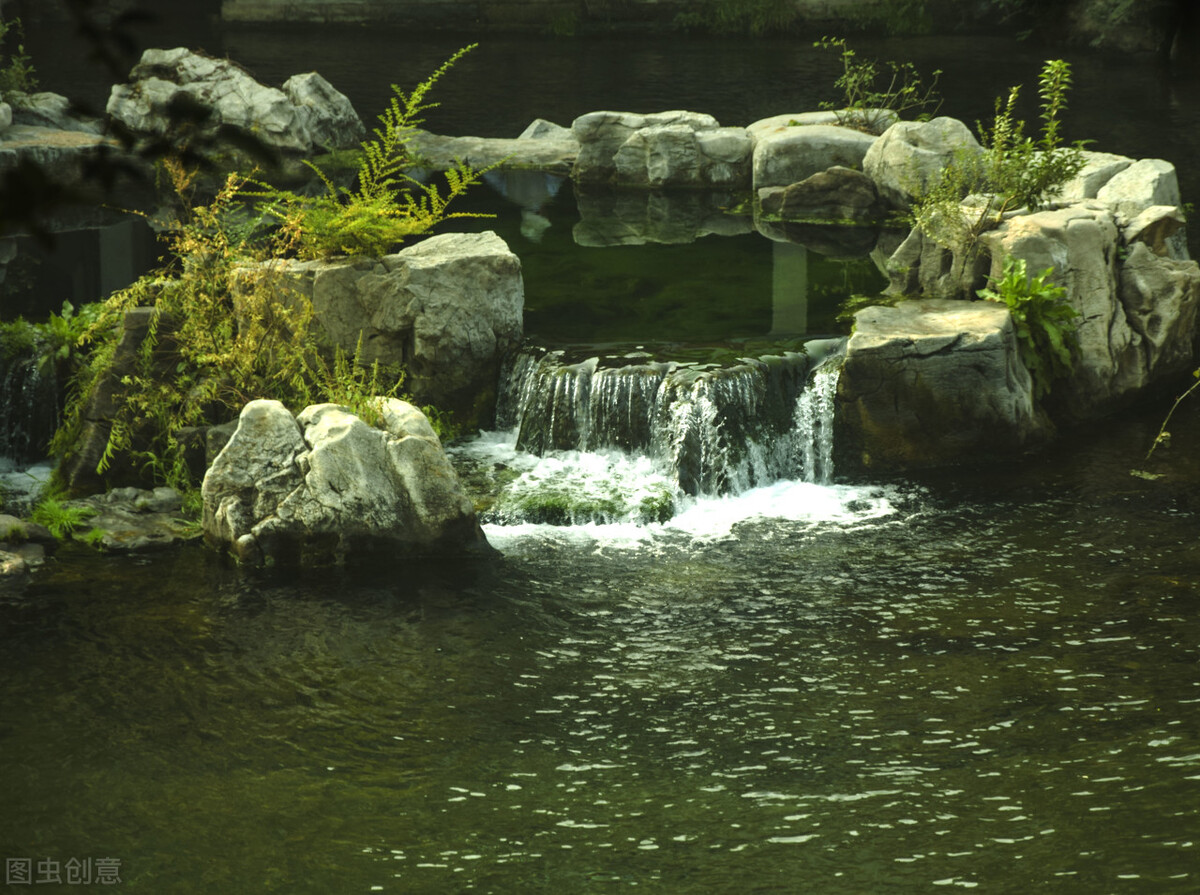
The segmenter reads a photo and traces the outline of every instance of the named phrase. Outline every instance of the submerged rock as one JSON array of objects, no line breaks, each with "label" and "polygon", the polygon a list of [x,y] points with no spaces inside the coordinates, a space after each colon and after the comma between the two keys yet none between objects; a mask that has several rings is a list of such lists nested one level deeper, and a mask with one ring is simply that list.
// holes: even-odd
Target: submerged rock
[{"label": "submerged rock", "polygon": [[380,425],[373,427],[343,407],[330,404],[312,405],[295,417],[277,401],[254,400],[243,409],[236,432],[206,474],[202,488],[205,536],[210,542],[227,547],[243,561],[297,563],[339,560],[358,554],[385,555],[392,559],[415,554],[459,554],[489,550],[472,506],[426,417],[403,400],[377,398]]}]

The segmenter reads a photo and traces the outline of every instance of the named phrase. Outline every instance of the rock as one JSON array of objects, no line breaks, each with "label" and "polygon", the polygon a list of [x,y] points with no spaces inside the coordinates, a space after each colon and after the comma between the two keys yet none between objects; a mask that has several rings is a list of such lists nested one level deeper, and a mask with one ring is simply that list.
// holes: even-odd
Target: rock
[{"label": "rock", "polygon": [[646,115],[624,112],[600,111],[582,115],[572,123],[572,131],[579,144],[579,153],[572,172],[574,181],[586,184],[604,183],[640,187],[660,186],[717,187],[743,184],[749,173],[751,142],[743,128],[721,128],[711,115],[682,111],[672,111]]},{"label": "rock", "polygon": [[[145,199],[144,184],[152,180],[148,167],[141,161],[120,154],[119,144],[109,138],[77,130],[64,130],[14,123],[0,130],[0,173],[26,166],[36,167],[44,184],[53,184],[56,195],[60,189],[63,199],[85,205],[92,202],[112,202],[117,195],[132,207]],[[98,168],[114,175],[113,183],[104,183],[95,175]],[[135,175],[140,171],[146,172],[144,178]]]},{"label": "rock", "polygon": [[1066,288],[1068,302],[1082,314],[1078,319],[1079,356],[1071,376],[1053,384],[1049,405],[1056,415],[1070,420],[1096,417],[1121,407],[1159,378],[1179,371],[1179,356],[1191,342],[1200,269],[1193,263],[1157,257],[1144,243],[1133,243],[1124,261],[1120,261],[1118,219],[1109,206],[1093,201],[1012,218],[982,237],[992,256],[992,277],[999,277],[1005,255],[1025,259],[1030,276],[1052,267],[1051,280]]},{"label": "rock", "polygon": [[1180,261],[1156,254],[1147,244],[1139,242],[1131,246],[1119,269],[1119,298],[1130,327],[1140,341],[1140,360],[1146,382],[1164,381],[1193,367],[1193,339],[1200,300],[1200,268],[1195,261]]},{"label": "rock", "polygon": [[1133,159],[1115,154],[1083,150],[1084,166],[1076,176],[1064,186],[1056,198],[1063,201],[1073,202],[1083,199],[1095,199],[1100,191],[1113,177],[1133,164]]},{"label": "rock", "polygon": [[887,259],[883,269],[890,281],[885,294],[896,296],[921,296],[930,298],[975,300],[977,289],[984,287],[991,265],[991,260],[986,252],[955,252],[923,234],[920,230],[913,228]]},{"label": "rock", "polygon": [[669,187],[726,187],[743,185],[748,175],[750,164],[750,139],[742,128],[717,128],[697,130],[687,124],[645,126],[633,132],[613,156],[614,182],[623,186],[656,188]]},{"label": "rock", "polygon": [[494,232],[451,233],[434,236],[383,258],[320,262],[288,262],[277,266],[285,285],[311,299],[317,319],[333,344],[353,355],[362,337],[362,364],[404,365],[407,371],[404,387],[416,402],[455,412],[465,425],[485,424],[490,420],[501,361],[522,339],[524,295],[519,259]]},{"label": "rock", "polygon": [[91,507],[96,513],[85,522],[88,527],[100,534],[90,543],[106,552],[119,554],[136,553],[163,549],[198,540],[202,534],[197,526],[181,517],[182,497],[174,488],[140,489],[136,487],[122,487],[113,489],[105,493],[73,501],[71,505]]},{"label": "rock", "polygon": [[571,172],[579,152],[579,144],[570,130],[538,119],[516,139],[466,136],[461,137],[437,135],[419,129],[412,134],[410,148],[423,165],[436,170],[447,170],[462,161],[475,169],[494,166],[501,170],[517,170],[542,171],[565,176]]},{"label": "rock", "polygon": [[32,94],[17,92],[9,92],[5,101],[11,104],[13,112],[13,123],[62,131],[74,131],[96,135],[102,134],[103,129],[101,122],[93,118],[78,114],[67,97],[53,92],[40,92]]},{"label": "rock", "polygon": [[10,104],[0,99],[0,132],[6,129],[13,124],[13,111]]},{"label": "rock", "polygon": [[[797,126],[825,125],[854,127],[853,122],[859,117],[858,113],[847,110],[830,110],[792,114],[781,114],[758,120],[747,126],[746,130],[755,144],[761,139]],[[873,132],[877,136],[898,120],[898,116],[894,111],[885,109],[863,109],[862,117],[879,125]]]},{"label": "rock", "polygon": [[1163,206],[1155,205],[1143,210],[1122,229],[1122,237],[1126,244],[1131,245],[1136,242],[1145,244],[1155,254],[1167,257],[1172,257],[1171,239],[1186,226],[1186,218],[1181,208],[1177,206]]},{"label": "rock", "polygon": [[884,208],[873,182],[860,171],[840,166],[834,166],[786,187],[772,187],[759,190],[760,205],[762,214],[789,220],[871,223],[877,222],[883,214]]},{"label": "rock", "polygon": [[868,150],[878,138],[872,134],[848,127],[816,124],[786,127],[759,133],[754,142],[752,186],[755,191],[768,187],[785,186],[799,182],[834,166],[861,169]]},{"label": "rock", "polygon": [[984,151],[965,124],[954,118],[940,117],[926,122],[900,121],[890,127],[869,147],[862,164],[863,172],[874,181],[882,196],[898,208],[909,208],[914,197],[924,194],[940,176],[943,169],[962,154],[979,155]]},{"label": "rock", "polygon": [[31,521],[23,520],[9,514],[0,514],[0,544],[3,548],[12,552],[21,545],[34,543],[52,554],[57,547],[57,540],[47,527]]},{"label": "rock", "polygon": [[364,553],[384,554],[392,558],[417,554],[459,554],[489,550],[472,507],[426,418],[413,406],[395,399],[377,399],[382,429],[371,426],[344,408],[329,404],[310,406],[295,417],[276,401],[254,400],[243,409],[236,432],[207,473],[202,487],[205,537],[211,542],[226,546],[245,562],[319,562]]},{"label": "rock", "polygon": [[231,61],[215,59],[184,49],[148,49],[130,72],[130,83],[113,87],[107,106],[108,115],[138,136],[158,139],[175,131],[182,122],[198,129],[202,136],[213,137],[221,126],[232,126],[259,139],[265,146],[294,155],[310,155],[327,149],[353,147],[362,140],[366,132],[347,98],[315,73],[290,78],[283,90],[262,85]]},{"label": "rock", "polygon": [[1031,378],[1019,358],[1014,328],[1006,307],[994,303],[926,299],[902,302],[893,307],[869,307],[857,313],[839,382],[838,440],[866,469],[893,470],[980,461],[1028,448],[1047,438],[1050,426],[1033,401]]},{"label": "rock", "polygon": [[[1114,210],[1121,225],[1126,226],[1139,217],[1142,212],[1153,206],[1181,206],[1181,198],[1176,172],[1172,163],[1159,159],[1141,159],[1114,175],[1098,192],[1096,198]],[[1180,232],[1168,240],[1168,249],[1171,257],[1182,260],[1189,258],[1185,236]]]}]

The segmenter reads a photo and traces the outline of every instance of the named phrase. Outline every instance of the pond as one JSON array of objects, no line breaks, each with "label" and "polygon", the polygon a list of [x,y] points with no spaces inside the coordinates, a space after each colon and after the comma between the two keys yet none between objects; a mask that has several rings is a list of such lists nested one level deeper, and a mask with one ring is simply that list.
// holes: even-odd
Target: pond
[{"label": "pond", "polygon": [[[487,525],[501,557],[492,561],[404,563],[291,576],[238,570],[201,548],[125,560],[65,548],[21,598],[0,603],[4,812],[0,816],[7,870],[118,872],[132,892],[913,892],[955,887],[1007,892],[1194,892],[1200,884],[1200,462],[1200,411],[1185,402],[1172,426],[1173,444],[1142,462],[1171,401],[1163,396],[1116,420],[1068,434],[1054,449],[1007,464],[879,481],[783,479],[761,487],[687,497],[673,520],[643,524]],[[676,343],[697,351],[837,331],[835,284],[860,276],[859,268],[811,251],[804,323],[776,300],[778,272],[796,264],[753,232],[674,245],[586,247],[573,240],[579,212],[568,188],[537,207],[501,206],[497,226],[526,266],[530,330],[549,345],[584,352]],[[816,104],[836,73],[804,44],[653,40],[573,42],[489,37],[459,88],[448,77],[434,130],[510,135],[538,116],[564,121],[597,108],[695,108],[730,124]],[[237,32],[205,36],[268,81],[316,66],[365,110],[386,98],[386,81],[419,79],[461,42],[372,32]],[[1109,150],[1187,162],[1196,105],[1170,105],[1196,84],[1168,83],[1144,64],[1078,53],[1076,119]],[[1011,80],[1033,81],[1043,50],[986,38],[889,44],[887,54],[946,67],[948,112],[972,121]],[[566,451],[555,459],[586,471],[590,456]]]}]

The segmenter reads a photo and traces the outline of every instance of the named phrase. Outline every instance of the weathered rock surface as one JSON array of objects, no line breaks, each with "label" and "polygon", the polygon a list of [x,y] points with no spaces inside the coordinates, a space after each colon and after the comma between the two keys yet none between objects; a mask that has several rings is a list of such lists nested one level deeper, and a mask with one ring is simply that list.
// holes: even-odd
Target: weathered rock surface
[{"label": "weathered rock surface", "polygon": [[182,497],[175,489],[167,487],[144,489],[124,487],[71,502],[74,505],[91,507],[96,513],[85,522],[89,528],[100,531],[94,545],[113,554],[137,553],[168,548],[197,540],[202,536],[197,526],[181,517]]},{"label": "weathered rock surface", "polygon": [[1031,447],[1047,437],[1050,426],[1033,401],[1031,377],[1019,359],[1015,333],[1007,308],[995,303],[926,299],[902,302],[892,307],[870,307],[856,314],[839,384],[838,444],[865,468],[898,469],[978,461]]},{"label": "weathered rock surface", "polygon": [[880,219],[885,209],[873,182],[863,172],[840,166],[834,166],[814,174],[802,181],[783,187],[768,187],[758,191],[762,214],[788,220],[872,223]]},{"label": "weathered rock surface", "polygon": [[234,63],[201,55],[185,48],[146,50],[130,73],[130,84],[114,85],[107,106],[108,115],[137,135],[157,138],[168,134],[184,118],[206,136],[214,136],[221,126],[231,126],[250,134],[271,148],[294,155],[308,155],[322,150],[355,146],[363,139],[366,131],[348,99],[315,72],[293,76],[280,89],[261,85]]},{"label": "weathered rock surface", "polygon": [[750,169],[751,141],[743,128],[724,128],[710,115],[684,111],[673,111],[644,115],[626,112],[600,111],[579,116],[571,125],[580,149],[571,175],[578,182],[588,184],[602,183],[633,187],[724,187],[744,185]]},{"label": "weathered rock surface", "polygon": [[1119,255],[1119,215],[1102,202],[1093,201],[1009,219],[982,238],[992,257],[992,277],[999,277],[1004,255],[1024,259],[1031,275],[1052,267],[1051,280],[1067,288],[1067,301],[1081,313],[1078,322],[1079,355],[1072,374],[1054,385],[1052,396],[1057,413],[1073,418],[1086,418],[1113,411],[1155,380],[1181,372],[1189,362],[1200,282],[1200,270],[1195,263],[1157,256],[1143,243],[1135,243],[1122,261]]},{"label": "weathered rock surface", "polygon": [[1133,159],[1124,156],[1108,153],[1083,150],[1084,166],[1074,178],[1065,184],[1056,198],[1069,202],[1084,199],[1095,199],[1100,191],[1113,177],[1133,164]]},{"label": "weathered rock surface", "polygon": [[102,133],[102,123],[94,118],[83,116],[76,112],[68,98],[60,94],[45,91],[31,94],[13,91],[5,95],[4,101],[12,106],[12,123],[61,131],[76,131],[98,135]]},{"label": "weathered rock surface", "polygon": [[863,160],[862,169],[875,183],[882,196],[901,209],[909,207],[914,196],[923,195],[941,174],[942,170],[960,154],[977,155],[984,151],[968,127],[961,121],[947,117],[939,117],[926,122],[900,121],[890,127],[870,147]]},{"label": "weathered rock surface", "polygon": [[460,161],[477,170],[489,166],[496,166],[500,169],[531,169],[565,175],[570,174],[579,152],[579,144],[571,130],[541,119],[533,121],[517,138],[489,138],[469,136],[443,136],[420,130],[414,132],[410,144],[412,150],[423,165],[439,170],[449,169]]},{"label": "weathered rock surface", "polygon": [[[1146,209],[1155,206],[1179,207],[1182,203],[1176,171],[1172,163],[1159,159],[1140,159],[1118,172],[1097,192],[1096,198],[1114,209],[1120,226],[1125,226],[1137,219]],[[1179,260],[1185,260],[1189,257],[1185,238],[1181,233],[1168,238],[1169,255]]]},{"label": "weathered rock surface", "polygon": [[833,166],[861,169],[869,149],[879,137],[853,128],[824,124],[814,124],[785,127],[759,133],[754,142],[752,187],[757,191],[767,187],[784,187],[804,180]]},{"label": "weathered rock surface", "polygon": [[378,399],[382,428],[371,426],[344,408],[329,404],[310,406],[295,417],[277,401],[254,400],[243,409],[236,432],[207,473],[202,487],[205,536],[210,542],[227,547],[244,562],[321,562],[363,553],[385,554],[392,558],[424,554],[459,554],[490,550],[476,520],[474,510],[427,419],[414,406],[395,399]]},{"label": "weathered rock surface", "polygon": [[361,362],[406,366],[405,389],[419,403],[457,412],[464,422],[487,422],[492,410],[501,361],[522,339],[524,292],[519,259],[494,232],[480,233],[452,233],[435,236],[383,258],[320,262],[287,262],[278,268],[286,285],[310,299],[318,320],[332,341],[352,356],[362,339]]}]

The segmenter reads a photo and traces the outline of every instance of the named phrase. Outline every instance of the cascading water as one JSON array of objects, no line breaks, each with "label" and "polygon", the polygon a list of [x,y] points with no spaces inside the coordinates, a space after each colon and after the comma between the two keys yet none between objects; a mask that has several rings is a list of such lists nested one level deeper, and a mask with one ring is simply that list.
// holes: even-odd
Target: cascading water
[{"label": "cascading water", "polygon": [[[801,349],[720,364],[652,360],[644,351],[615,357],[573,359],[564,351],[532,350],[519,355],[508,374],[498,409],[499,430],[454,451],[476,489],[499,492],[481,514],[485,524],[506,527],[530,523],[584,526],[631,522],[639,526],[658,524],[706,529],[728,525],[732,506],[745,515],[807,512],[822,517],[845,516],[851,503],[871,516],[887,510],[875,495],[862,502],[862,490],[833,485],[833,413],[843,339],[812,340]],[[764,509],[762,499],[778,506]]]}]

